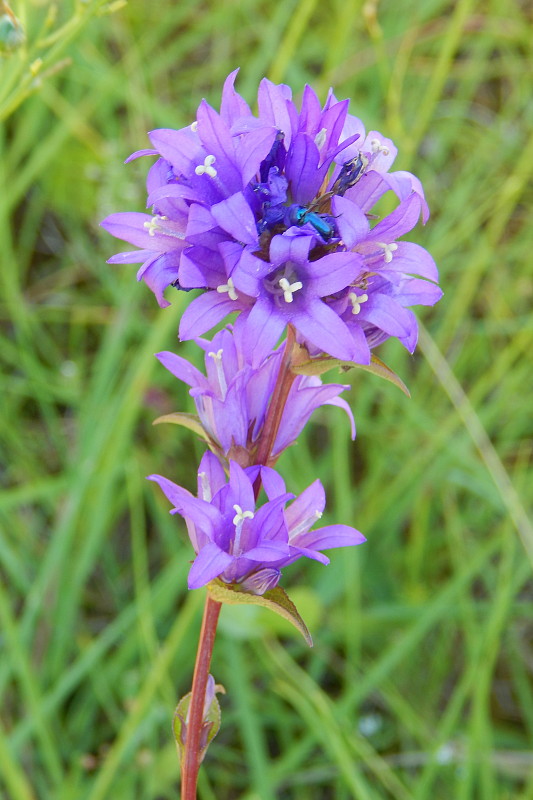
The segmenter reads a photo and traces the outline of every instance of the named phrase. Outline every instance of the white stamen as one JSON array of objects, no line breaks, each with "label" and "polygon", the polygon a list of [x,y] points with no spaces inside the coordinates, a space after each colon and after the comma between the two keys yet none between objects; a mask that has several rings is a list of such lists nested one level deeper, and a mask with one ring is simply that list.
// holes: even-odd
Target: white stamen
[{"label": "white stamen", "polygon": [[352,305],[352,312],[355,316],[360,312],[361,308],[361,304],[368,300],[368,296],[366,293],[358,296],[356,292],[349,292],[348,298]]},{"label": "white stamen", "polygon": [[398,246],[396,243],[386,244],[388,243],[379,243],[378,241],[377,245],[384,250],[384,257],[385,263],[390,263],[393,258],[393,253],[397,250]]},{"label": "white stamen", "polygon": [[230,299],[234,301],[238,299],[238,296],[234,286],[234,284],[231,278],[228,278],[227,284],[222,284],[216,287],[216,291],[219,293],[228,293]]},{"label": "white stamen", "polygon": [[386,146],[381,144],[380,140],[376,138],[370,139],[370,144],[371,150],[373,154],[377,154],[381,153],[387,157],[390,153],[390,149]]},{"label": "white stamen", "polygon": [[200,175],[206,174],[210,177],[213,178],[217,176],[217,171],[212,165],[216,160],[215,155],[209,155],[205,157],[203,165],[198,165],[195,169],[195,174]]},{"label": "white stamen", "polygon": [[283,292],[285,302],[290,303],[293,301],[293,294],[297,291],[303,288],[302,282],[298,281],[291,284],[286,278],[281,278],[278,283]]},{"label": "white stamen", "polygon": [[191,131],[196,132],[198,128],[198,121],[195,120],[190,126]]},{"label": "white stamen", "polygon": [[207,473],[205,472],[199,472],[198,477],[200,478],[202,499],[207,502],[210,502],[212,498],[211,492],[211,488],[209,483]]},{"label": "white stamen", "polygon": [[208,352],[208,357],[213,358],[216,370],[222,397],[225,398],[227,393],[227,385],[224,372],[222,362],[222,358],[223,350],[221,347],[216,353],[212,351]]},{"label": "white stamen", "polygon": [[254,519],[254,512],[247,510],[248,511],[243,511],[239,504],[234,504],[233,508],[236,512],[235,518],[234,516],[233,520],[233,524],[237,526],[240,523],[244,522],[245,519]]},{"label": "white stamen", "polygon": [[159,222],[168,220],[168,216],[154,215],[150,221],[145,221],[144,226],[148,231],[150,236],[155,236],[156,232],[163,230]]},{"label": "white stamen", "polygon": [[233,555],[238,555],[241,553],[240,544],[243,525],[245,520],[254,518],[253,512],[249,511],[243,511],[241,507],[236,503],[232,508],[237,512],[232,522],[235,526],[235,535],[231,550]]},{"label": "white stamen", "polygon": [[323,516],[322,512],[317,510],[306,518],[294,528],[290,531],[289,536],[289,541],[293,540],[297,536],[301,533],[306,533],[315,523],[318,520]]},{"label": "white stamen", "polygon": [[327,130],[326,128],[322,128],[317,134],[315,137],[314,141],[318,149],[320,150],[323,146],[326,140],[327,136]]}]

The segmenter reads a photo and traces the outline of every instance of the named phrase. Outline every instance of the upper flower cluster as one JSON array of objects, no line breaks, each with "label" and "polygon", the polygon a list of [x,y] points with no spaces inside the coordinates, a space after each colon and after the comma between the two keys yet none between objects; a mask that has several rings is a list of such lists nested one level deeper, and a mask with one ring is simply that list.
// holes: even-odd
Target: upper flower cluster
[{"label": "upper flower cluster", "polygon": [[[153,214],[114,213],[101,224],[114,235],[142,249],[111,257],[111,263],[143,263],[137,275],[153,290],[161,306],[169,305],[162,294],[170,284],[182,289],[201,288],[207,291],[190,303],[181,320],[180,335],[184,340],[200,336],[231,312],[240,312],[249,363],[257,367],[270,352],[289,323],[312,354],[321,351],[345,360],[369,364],[371,347],[394,335],[412,352],[417,340],[416,320],[407,307],[414,304],[433,304],[441,297],[436,267],[430,255],[416,244],[396,240],[429,216],[420,181],[408,172],[389,172],[397,152],[393,143],[374,131],[366,133],[361,121],[348,113],[348,100],[337,101],[331,90],[323,108],[310,86],[305,88],[300,110],[293,103],[290,88],[264,79],[259,86],[257,118],[234,88],[236,70],[225,81],[219,114],[203,100],[193,124],[180,130],[160,129],[149,134],[153,149],[137,151],[128,160],[143,155],[159,156],[147,175],[148,202]],[[400,200],[396,210],[372,226],[374,204],[389,190]]]}]

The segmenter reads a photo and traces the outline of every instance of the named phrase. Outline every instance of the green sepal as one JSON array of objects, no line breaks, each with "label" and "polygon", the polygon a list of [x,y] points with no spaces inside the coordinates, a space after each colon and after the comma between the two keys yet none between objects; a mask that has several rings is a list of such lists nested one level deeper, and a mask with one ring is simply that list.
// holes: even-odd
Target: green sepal
[{"label": "green sepal", "polygon": [[209,437],[202,425],[198,417],[194,414],[182,412],[174,412],[161,416],[154,420],[152,424],[155,425],[163,423],[169,423],[179,425],[188,429],[197,434],[208,442],[210,441]]},{"label": "green sepal", "polygon": [[281,587],[277,586],[267,591],[262,595],[255,595],[244,590],[237,585],[226,584],[219,579],[215,579],[206,586],[212,599],[220,603],[226,603],[231,605],[242,604],[258,605],[269,609],[290,622],[302,635],[309,646],[313,646],[311,635],[298,611],[286,593]]},{"label": "green sepal", "polygon": [[[220,693],[225,694],[225,688],[220,684],[215,684],[215,693],[207,714],[203,719],[203,732],[206,736],[205,741],[200,750],[199,757],[199,762],[201,763],[210,744],[217,734],[220,728],[221,722],[221,712],[220,705],[215,694]],[[183,761],[185,746],[184,738],[182,734],[191,699],[191,691],[181,698],[175,710],[172,727],[181,765]]]},{"label": "green sepal", "polygon": [[365,370],[394,384],[408,397],[410,397],[410,392],[399,376],[395,373],[383,362],[376,355],[371,354],[371,363],[367,365],[333,358],[328,356],[324,356],[310,359],[296,364],[291,367],[293,373],[301,375],[320,375],[336,367],[340,368],[344,372],[354,368]]}]

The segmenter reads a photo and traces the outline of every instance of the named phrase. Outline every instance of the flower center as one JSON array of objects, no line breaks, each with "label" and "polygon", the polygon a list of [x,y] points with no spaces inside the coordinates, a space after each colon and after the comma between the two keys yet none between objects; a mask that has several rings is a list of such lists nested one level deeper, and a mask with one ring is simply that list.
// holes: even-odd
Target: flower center
[{"label": "flower center", "polygon": [[390,263],[393,258],[393,254],[398,248],[397,243],[391,243],[391,244],[376,242],[377,245],[384,250],[384,257],[385,263]]},{"label": "flower center", "polygon": [[385,145],[382,145],[379,139],[375,138],[370,140],[370,144],[371,152],[376,155],[380,153],[386,156],[388,156],[390,152],[389,148]]},{"label": "flower center", "polygon": [[303,283],[300,281],[296,281],[291,284],[287,278],[283,277],[284,278],[279,279],[278,284],[283,292],[283,296],[286,303],[293,303],[293,294],[297,291],[303,289]]},{"label": "flower center", "polygon": [[204,160],[204,163],[199,165],[195,168],[195,173],[200,176],[201,175],[206,174],[210,177],[213,178],[217,176],[217,170],[212,166],[216,159],[215,155],[207,155]]},{"label": "flower center", "polygon": [[241,552],[241,540],[243,524],[246,519],[254,519],[254,513],[248,510],[244,511],[237,503],[232,506],[236,513],[233,519],[233,523],[235,526],[235,534],[232,547],[232,555],[239,555]]},{"label": "flower center", "polygon": [[352,306],[352,314],[356,315],[360,313],[361,308],[361,304],[368,300],[368,296],[366,293],[358,296],[356,292],[349,292],[348,298]]},{"label": "flower center", "polygon": [[154,236],[159,233],[181,239],[185,238],[183,233],[176,229],[177,227],[176,223],[172,221],[171,222],[167,216],[155,214],[150,221],[145,221],[143,224],[145,229],[147,229],[150,236]]},{"label": "flower center", "polygon": [[238,300],[238,296],[233,283],[232,278],[228,278],[227,284],[222,284],[216,287],[216,291],[219,293],[228,293],[230,299],[234,301]]},{"label": "flower center", "polygon": [[145,221],[143,227],[147,229],[150,236],[155,236],[157,231],[162,231],[163,229],[160,223],[164,221],[168,220],[168,216],[154,215],[150,221]]}]

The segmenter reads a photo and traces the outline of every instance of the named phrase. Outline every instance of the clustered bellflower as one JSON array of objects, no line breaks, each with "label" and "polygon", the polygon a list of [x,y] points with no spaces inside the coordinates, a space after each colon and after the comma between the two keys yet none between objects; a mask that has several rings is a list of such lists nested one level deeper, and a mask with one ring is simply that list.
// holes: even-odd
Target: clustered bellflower
[{"label": "clustered bellflower", "polygon": [[[390,172],[397,151],[393,143],[376,131],[366,132],[362,122],[348,112],[348,100],[338,101],[330,90],[323,108],[312,89],[306,86],[299,111],[288,87],[263,79],[259,87],[257,117],[233,87],[237,71],[227,76],[219,114],[204,99],[192,124],[179,130],[159,129],[149,133],[152,148],[139,151],[129,157],[157,156],[147,178],[149,214],[131,212],[112,214],[101,224],[115,236],[142,249],[112,256],[111,263],[142,263],[138,276],[153,290],[161,307],[169,304],[163,294],[168,287],[206,290],[188,305],[179,325],[182,340],[199,337],[233,312],[238,312],[247,362],[256,369],[272,351],[289,323],[312,355],[323,352],[340,359],[368,365],[372,348],[392,335],[412,353],[417,341],[417,322],[409,307],[416,304],[433,305],[441,296],[435,262],[421,246],[400,239],[429,214],[420,181],[408,172]],[[375,203],[389,191],[399,200],[396,209],[373,225]]]},{"label": "clustered bellflower", "polygon": [[[237,583],[252,593],[261,595],[278,584],[281,568],[304,556],[326,564],[330,561],[321,551],[325,549],[360,544],[366,540],[360,532],[346,525],[331,525],[312,530],[312,526],[321,518],[325,505],[325,495],[321,483],[317,480],[295,499],[293,494],[287,493],[283,479],[274,469],[262,466],[252,466],[243,470],[236,462],[229,461],[229,480],[214,453],[207,452],[202,459],[198,473],[198,497],[160,475],[153,475],[149,478],[157,482],[174,507],[173,512],[181,515],[185,519],[192,544],[197,555],[190,570],[188,582],[190,589],[199,588],[219,576],[225,583]],[[253,486],[259,474],[269,501],[257,508]],[[284,508],[291,499],[291,506]]]},{"label": "clustered bellflower", "polygon": [[[278,376],[283,353],[283,345],[276,349],[256,369],[247,363],[243,354],[244,346],[241,335],[228,328],[217,333],[212,341],[200,338],[195,341],[205,352],[206,376],[185,358],[168,351],[157,354],[157,358],[176,377],[191,387],[190,394],[194,399],[199,419],[210,441],[210,447],[223,459],[234,460],[244,467],[253,464],[257,443],[262,433],[272,393]],[[290,390],[271,454],[273,461],[291,444],[295,441],[316,408],[326,404],[343,408],[350,420],[352,440],[355,436],[355,425],[350,406],[337,395],[351,387],[340,384],[323,384],[319,376],[296,376]]]},{"label": "clustered bellflower", "polygon": [[[109,232],[139,249],[114,255],[109,262],[141,264],[136,277],[149,285],[161,307],[169,306],[170,287],[180,290],[200,289],[181,317],[179,338],[194,341],[205,355],[205,374],[181,356],[165,350],[157,356],[165,368],[190,387],[198,418],[176,413],[158,420],[182,423],[200,433],[208,446],[197,471],[197,496],[162,475],[150,475],[185,522],[195,555],[188,577],[189,589],[208,588],[192,691],[179,704],[173,725],[182,758],[183,798],[195,799],[198,767],[210,739],[216,734],[216,687],[208,672],[221,602],[267,605],[293,622],[310,642],[303,620],[278,584],[284,567],[303,557],[328,564],[324,550],[361,544],[365,537],[352,526],[337,524],[315,527],[325,511],[325,490],[317,479],[295,498],[273,466],[284,449],[293,444],[316,408],[327,404],[342,408],[348,415],[355,436],[354,416],[340,395],[348,386],[322,383],[320,375],[339,359],[343,368],[359,364],[380,372],[371,350],[390,337],[396,337],[410,353],[416,347],[418,327],[410,306],[435,304],[441,296],[435,262],[423,248],[402,238],[430,215],[419,180],[408,172],[390,171],[397,152],[393,143],[376,131],[366,131],[361,121],[348,112],[348,100],[338,101],[330,90],[323,108],[311,87],[305,87],[299,110],[288,86],[260,81],[256,115],[234,88],[237,70],[226,78],[219,113],[203,100],[192,123],[181,130],[157,129],[149,134],[151,146],[129,157],[156,157],[147,177],[149,214],[130,212],[111,214],[102,224]],[[381,217],[375,206],[387,192],[395,201],[393,211]],[[203,335],[231,314],[235,319],[208,341]]]}]

